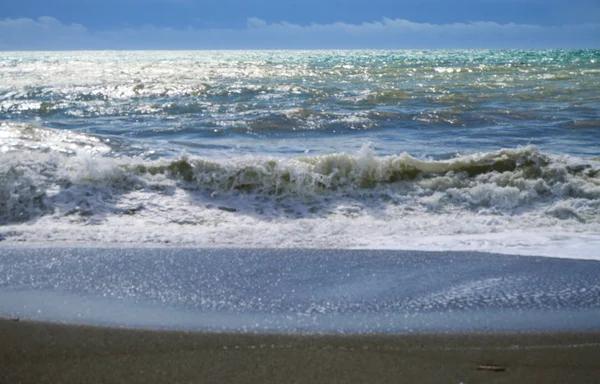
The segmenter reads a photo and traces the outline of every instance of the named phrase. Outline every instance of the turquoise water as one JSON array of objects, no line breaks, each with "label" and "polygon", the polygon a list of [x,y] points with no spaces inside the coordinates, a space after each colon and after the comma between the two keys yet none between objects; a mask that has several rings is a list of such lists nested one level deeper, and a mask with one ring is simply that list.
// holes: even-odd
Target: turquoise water
[{"label": "turquoise water", "polygon": [[33,242],[135,242],[228,246],[291,246],[441,249],[468,249],[593,257],[600,237],[600,50],[512,51],[237,51],[1,52],[0,62],[0,239]]}]

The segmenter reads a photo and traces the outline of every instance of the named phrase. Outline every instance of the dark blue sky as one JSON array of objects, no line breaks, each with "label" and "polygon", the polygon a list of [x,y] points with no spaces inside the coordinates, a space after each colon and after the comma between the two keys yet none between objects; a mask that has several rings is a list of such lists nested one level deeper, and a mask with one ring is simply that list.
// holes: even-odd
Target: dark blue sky
[{"label": "dark blue sky", "polygon": [[[399,37],[411,37],[410,42],[425,48],[511,47],[520,48],[524,43],[517,34],[521,33],[531,48],[556,47],[579,46],[598,47],[600,38],[597,33],[600,16],[599,0],[413,0],[303,0],[216,0],[210,1],[172,0],[0,0],[0,49],[38,49],[35,43],[36,34],[54,49],[105,48],[169,48],[165,44],[169,37],[180,39],[173,42],[173,48],[212,48],[221,46],[225,48],[252,48],[287,48],[285,41],[279,36],[270,41],[266,32],[259,38],[244,38],[252,35],[236,35],[232,30],[245,31],[249,18],[259,18],[269,25],[285,23],[306,27],[313,25],[330,26],[336,22],[351,25],[381,22],[385,19],[411,21],[414,25],[405,30],[385,28],[377,32],[371,31],[371,39],[356,39],[357,30],[351,33],[337,30],[295,32],[288,36],[296,41],[290,42],[291,48],[334,48],[338,40],[340,48],[352,47],[352,39],[360,42],[355,48],[367,48],[371,40],[385,48],[405,48],[410,40]],[[503,26],[514,25],[518,33],[491,31],[488,25],[482,33],[472,28],[444,42],[445,26],[457,23],[471,23],[476,22],[493,22]],[[421,40],[417,33],[411,34],[415,25],[432,24],[438,25],[435,34]],[[532,35],[523,30],[522,25],[533,25],[541,29]],[[206,33],[207,30],[228,30],[221,42],[216,33]],[[121,40],[115,37],[119,31],[130,30]],[[52,18],[56,23],[40,22],[40,17]],[[81,27],[78,31],[64,29],[75,24]],[[58,34],[53,44],[49,35]],[[572,26],[586,29],[573,32]],[[152,46],[150,39],[161,41]],[[173,37],[173,30],[182,32]]]},{"label": "dark blue sky", "polygon": [[2,1],[0,18],[29,18],[36,19],[42,16],[54,17],[64,23],[79,23],[91,28],[97,28],[150,25],[166,27],[190,26],[203,27],[242,27],[248,17],[256,17],[269,22],[285,21],[296,24],[326,24],[335,22],[358,23],[380,20],[385,17],[392,19],[399,18],[421,23],[425,22],[439,24],[474,21],[494,21],[500,23],[534,24],[543,26],[592,22],[600,22],[600,3],[596,0],[414,0],[302,0],[213,0],[200,1],[188,0],[16,0]]}]

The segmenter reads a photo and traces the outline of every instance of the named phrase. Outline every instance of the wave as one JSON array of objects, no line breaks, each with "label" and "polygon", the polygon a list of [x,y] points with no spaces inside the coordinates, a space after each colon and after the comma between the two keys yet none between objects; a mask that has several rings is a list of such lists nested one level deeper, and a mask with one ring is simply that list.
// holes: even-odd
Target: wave
[{"label": "wave", "polygon": [[248,156],[229,158],[210,158],[187,155],[154,159],[125,156],[122,151],[85,134],[67,133],[63,131],[24,125],[12,130],[3,125],[0,133],[13,138],[0,140],[0,240],[48,243],[60,242],[148,244],[243,247],[307,247],[420,249],[437,250],[458,249],[559,256],[596,257],[600,230],[600,160],[551,155],[532,146],[464,155],[441,161],[414,157],[407,153],[380,157],[367,145],[355,154],[344,153],[288,157]]},{"label": "wave", "polygon": [[[80,135],[78,144],[87,150],[75,151],[76,141],[70,140],[71,151],[49,150],[47,146],[38,152],[16,150],[0,154],[0,220],[7,222],[21,221],[49,213],[72,214],[74,209],[84,207],[87,216],[109,211],[111,202],[135,191],[166,196],[178,190],[204,197],[253,200],[256,206],[280,203],[309,206],[318,211],[317,202],[351,199],[371,204],[380,200],[388,204],[416,204],[439,210],[451,204],[466,209],[492,208],[508,212],[530,208],[537,204],[556,205],[557,201],[577,203],[577,212],[570,214],[562,208],[553,213],[554,217],[587,221],[599,221],[600,197],[600,163],[596,161],[554,156],[543,152],[532,146],[462,156],[442,161],[418,159],[406,153],[393,156],[378,156],[367,145],[357,154],[338,153],[326,155],[283,158],[256,156],[218,159],[184,156],[174,159],[149,160],[137,157],[114,158],[93,153],[86,136]],[[37,131],[31,127],[33,137]]]},{"label": "wave", "polygon": [[[268,194],[310,195],[337,191],[350,194],[360,190],[391,186],[405,181],[421,186],[428,185],[430,189],[440,190],[446,187],[468,186],[471,182],[495,182],[502,186],[518,185],[524,182],[563,183],[569,181],[586,181],[593,185],[599,181],[599,169],[596,164],[588,163],[569,164],[554,160],[534,147],[502,150],[459,157],[444,161],[420,160],[405,153],[395,156],[378,157],[370,148],[365,147],[356,155],[344,153],[286,159],[259,157],[220,160],[186,157],[172,161],[123,166],[128,172],[139,175],[164,175],[213,192],[230,192],[238,190]],[[569,188],[569,195],[590,198],[600,197],[595,189],[575,188]],[[551,193],[552,187],[536,185],[538,193]]]}]

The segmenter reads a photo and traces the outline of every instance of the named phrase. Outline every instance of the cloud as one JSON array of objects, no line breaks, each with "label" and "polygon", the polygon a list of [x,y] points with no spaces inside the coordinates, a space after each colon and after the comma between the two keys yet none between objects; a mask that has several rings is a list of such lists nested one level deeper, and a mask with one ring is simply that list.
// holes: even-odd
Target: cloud
[{"label": "cloud", "polygon": [[61,49],[58,47],[80,47],[80,50],[89,41],[91,36],[88,31],[84,26],[77,24],[66,25],[51,17],[40,17],[37,21],[25,18],[0,20],[0,49],[25,49],[36,50],[54,47],[50,49]]},{"label": "cloud", "polygon": [[300,25],[284,22],[270,23],[258,18],[249,18],[245,29],[228,29],[224,28],[200,29],[190,27],[176,28],[161,28],[152,26],[103,30],[91,30],[80,24],[64,24],[51,17],[42,17],[37,20],[23,18],[0,20],[0,50],[132,49],[275,49],[348,48],[398,49],[431,48],[600,48],[600,24],[563,25],[550,27],[524,24],[485,22],[481,21],[465,23],[439,24],[419,23],[401,19],[388,19],[358,24],[342,23]]}]

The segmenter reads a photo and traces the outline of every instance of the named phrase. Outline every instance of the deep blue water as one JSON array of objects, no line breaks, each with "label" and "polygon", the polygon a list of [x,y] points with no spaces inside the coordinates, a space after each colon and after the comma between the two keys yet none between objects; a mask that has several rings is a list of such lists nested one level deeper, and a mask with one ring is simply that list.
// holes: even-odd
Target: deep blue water
[{"label": "deep blue water", "polygon": [[153,157],[179,155],[182,151],[201,156],[237,156],[250,153],[292,156],[306,152],[313,153],[351,152],[370,142],[380,155],[392,155],[405,151],[414,156],[452,157],[463,154],[534,144],[543,151],[581,156],[597,156],[600,139],[600,71],[598,50],[558,51],[330,51],[90,52],[0,53],[0,120],[34,123],[46,127],[85,133],[106,140],[115,154],[145,154],[151,150]]}]

